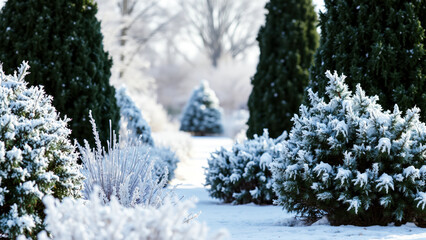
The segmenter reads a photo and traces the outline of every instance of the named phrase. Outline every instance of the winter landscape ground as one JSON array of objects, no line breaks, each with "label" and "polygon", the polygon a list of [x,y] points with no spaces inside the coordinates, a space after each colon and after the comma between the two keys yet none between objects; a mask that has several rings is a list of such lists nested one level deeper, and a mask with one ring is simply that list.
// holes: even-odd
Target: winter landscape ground
[{"label": "winter landscape ground", "polygon": [[229,234],[229,239],[251,239],[262,240],[285,239],[309,240],[313,239],[317,240],[322,239],[326,240],[333,239],[354,239],[362,240],[366,239],[409,240],[417,240],[426,239],[426,233],[425,229],[416,227],[412,222],[399,227],[395,226],[371,226],[367,227],[349,226],[330,226],[324,219],[310,226],[306,226],[301,222],[294,219],[295,214],[289,213],[284,210],[279,206],[261,206],[253,204],[238,205],[226,204],[219,201],[208,196],[208,192],[204,188],[203,183],[205,182],[204,169],[207,165],[207,159],[212,151],[220,147],[230,148],[232,144],[232,139],[221,137],[193,137],[192,155],[190,159],[184,162],[179,163],[176,173],[176,179],[172,180],[172,185],[175,185],[177,194],[185,199],[197,198],[198,202],[193,212],[196,213],[200,212],[198,220],[206,223],[211,231],[215,232],[221,229],[226,229]]}]

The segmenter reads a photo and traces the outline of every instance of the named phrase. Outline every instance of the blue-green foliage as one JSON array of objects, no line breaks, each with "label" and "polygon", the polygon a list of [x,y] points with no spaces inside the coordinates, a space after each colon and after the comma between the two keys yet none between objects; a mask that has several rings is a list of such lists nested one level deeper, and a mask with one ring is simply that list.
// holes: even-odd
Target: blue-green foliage
[{"label": "blue-green foliage", "polygon": [[203,81],[199,87],[195,88],[189,100],[184,109],[181,121],[180,131],[192,132],[197,135],[214,134],[219,134],[223,132],[222,117],[222,110],[219,105],[219,101],[214,92],[208,85],[207,81]]},{"label": "blue-green foliage", "polygon": [[282,142],[280,154],[271,165],[274,181],[274,189],[278,197],[277,204],[284,206],[287,210],[296,212],[312,221],[326,215],[332,225],[348,224],[361,225],[386,225],[392,222],[399,224],[409,221],[414,221],[421,226],[426,226],[426,161],[426,125],[419,121],[419,108],[409,109],[404,115],[395,104],[394,111],[384,111],[378,103],[378,96],[368,97],[358,84],[355,94],[349,91],[343,77],[327,72],[329,83],[326,89],[330,101],[326,101],[309,89],[310,106],[301,106],[299,112],[293,119],[294,125],[287,140]]},{"label": "blue-green foliage", "polygon": [[231,202],[235,204],[243,204],[251,202],[258,204],[271,204],[275,196],[272,187],[272,175],[269,169],[269,165],[277,154],[275,150],[276,146],[276,140],[269,138],[269,133],[265,130],[263,135],[259,137],[256,134],[252,140],[247,140],[242,143],[237,143],[229,150],[223,148],[211,154],[211,156],[208,160],[208,167],[206,173],[206,185],[210,187],[209,192],[212,197],[220,199],[226,202]]}]

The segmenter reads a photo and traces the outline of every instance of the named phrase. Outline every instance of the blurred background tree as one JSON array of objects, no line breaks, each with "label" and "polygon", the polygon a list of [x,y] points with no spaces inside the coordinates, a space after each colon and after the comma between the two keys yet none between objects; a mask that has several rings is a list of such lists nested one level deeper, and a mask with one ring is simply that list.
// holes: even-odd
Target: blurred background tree
[{"label": "blurred background tree", "polygon": [[0,35],[0,60],[6,69],[14,69],[24,60],[28,60],[32,73],[26,79],[30,85],[43,85],[46,93],[54,97],[53,104],[60,113],[62,117],[66,116],[71,119],[69,126],[72,131],[71,138],[76,138],[82,145],[84,138],[93,144],[93,137],[88,116],[90,109],[98,126],[100,138],[104,144],[110,137],[110,119],[112,124],[112,130],[118,132],[119,118],[119,111],[115,98],[115,90],[109,83],[111,72],[112,60],[104,49],[100,23],[96,18],[97,6],[93,0],[59,0],[55,1],[39,0],[19,0],[15,1],[7,1],[1,12],[0,19],[0,30],[4,33]]}]

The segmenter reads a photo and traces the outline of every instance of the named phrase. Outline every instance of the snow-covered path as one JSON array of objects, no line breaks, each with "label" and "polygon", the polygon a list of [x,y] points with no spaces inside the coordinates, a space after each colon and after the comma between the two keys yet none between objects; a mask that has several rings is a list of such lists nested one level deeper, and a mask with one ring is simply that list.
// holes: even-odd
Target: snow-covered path
[{"label": "snow-covered path", "polygon": [[204,168],[208,166],[207,159],[210,155],[210,153],[218,149],[222,146],[226,148],[230,148],[233,143],[231,139],[222,137],[192,137],[193,141],[192,151],[190,160],[184,162],[180,162],[175,172],[176,178],[170,183],[173,185],[179,185],[179,188],[203,188],[205,183]]},{"label": "snow-covered path", "polygon": [[180,163],[176,171],[176,179],[172,181],[172,185],[180,184],[176,190],[177,194],[185,199],[194,197],[198,199],[197,208],[192,210],[194,213],[201,212],[198,221],[205,222],[213,232],[223,228],[227,229],[230,234],[230,239],[246,239],[267,240],[278,239],[311,240],[322,239],[326,240],[333,239],[337,240],[344,239],[351,239],[362,240],[366,239],[419,240],[426,240],[426,229],[418,228],[412,223],[399,227],[390,226],[386,227],[376,226],[366,227],[344,226],[334,227],[327,225],[321,225],[321,223],[311,226],[300,226],[298,222],[293,220],[294,214],[290,214],[282,210],[282,208],[277,206],[258,206],[253,204],[239,205],[223,204],[218,200],[210,198],[203,186],[205,181],[203,167],[207,167],[207,159],[212,151],[221,147],[229,148],[233,145],[231,139],[218,137],[193,137],[193,151],[192,158],[185,162]]}]

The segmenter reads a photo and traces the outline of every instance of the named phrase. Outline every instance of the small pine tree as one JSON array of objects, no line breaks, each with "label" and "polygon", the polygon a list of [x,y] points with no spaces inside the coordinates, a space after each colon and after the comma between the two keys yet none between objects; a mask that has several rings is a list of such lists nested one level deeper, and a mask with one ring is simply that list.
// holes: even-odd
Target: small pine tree
[{"label": "small pine tree", "polygon": [[404,111],[416,105],[421,109],[421,120],[426,121],[426,94],[424,90],[426,86],[426,52],[425,48],[426,40],[425,35],[426,21],[425,17],[426,7],[426,1],[410,0],[404,1],[324,0],[327,11],[320,14],[321,39],[319,48],[315,56],[315,64],[311,71],[311,79],[310,86],[313,90],[318,92],[320,97],[327,97],[325,93],[325,87],[328,81],[324,74],[327,69],[334,69],[341,73],[345,73],[349,77],[348,86],[354,89],[359,82],[368,94],[379,96],[379,102],[385,109],[392,109],[395,103]]},{"label": "small pine tree", "polygon": [[257,71],[252,80],[253,89],[248,101],[248,105],[250,113],[248,124],[247,137],[252,138],[254,134],[262,134],[263,129],[267,128],[271,137],[275,138],[281,135],[284,130],[289,131],[292,126],[290,119],[297,112],[298,108],[302,102],[304,90],[308,84],[309,78],[309,68],[312,63],[314,53],[318,45],[318,34],[316,28],[317,17],[312,4],[312,0],[272,0],[265,6],[268,11],[265,25],[260,29],[257,40],[258,40],[260,49],[260,57]]},{"label": "small pine tree", "polygon": [[354,95],[344,82],[344,76],[340,77],[327,71],[329,82],[326,91],[330,101],[325,101],[310,89],[309,94],[311,107],[301,105],[299,114],[293,118],[294,124],[288,140],[282,142],[281,157],[277,157],[272,164],[272,170],[274,182],[274,190],[278,197],[277,203],[290,211],[294,211],[314,221],[325,214],[332,225],[348,224],[359,225],[386,225],[392,222],[399,224],[414,220],[419,226],[426,227],[426,167],[425,163],[426,143],[426,125],[419,121],[419,108],[408,109],[404,117],[396,104],[392,112],[383,110],[377,102],[378,96],[368,97],[358,84]]},{"label": "small pine tree", "polygon": [[212,89],[210,89],[207,81],[203,80],[199,87],[195,88],[191,96],[184,109],[181,121],[180,131],[192,132],[196,135],[215,134],[219,134],[223,132],[222,120],[221,119],[222,111],[219,105],[219,101]]},{"label": "small pine tree", "polygon": [[0,60],[7,69],[13,69],[24,60],[28,60],[32,68],[33,73],[26,79],[31,86],[43,85],[46,92],[54,97],[53,104],[61,115],[71,118],[70,125],[72,138],[76,138],[83,145],[83,139],[87,139],[94,144],[88,114],[91,109],[95,119],[99,126],[101,139],[104,144],[109,137],[109,120],[112,120],[112,129],[118,132],[119,110],[116,104],[114,88],[110,86],[109,81],[112,62],[107,53],[103,50],[102,35],[100,29],[100,23],[96,18],[97,7],[94,0],[16,0],[7,1],[1,12],[0,19]]},{"label": "small pine tree", "polygon": [[144,143],[153,146],[154,142],[151,133],[151,128],[143,117],[142,113],[131,98],[127,93],[125,87],[121,87],[116,93],[117,103],[120,109],[122,125],[124,121],[127,123],[126,127],[130,131],[134,138],[139,139]]},{"label": "small pine tree", "polygon": [[77,155],[75,148],[68,139],[70,131],[66,126],[68,121],[60,119],[55,109],[51,104],[52,100],[51,96],[46,96],[42,88],[36,87],[27,88],[24,78],[27,74],[28,65],[24,62],[14,76],[5,76],[0,68],[0,232],[3,238],[5,233],[11,239],[15,239],[20,235],[35,238],[37,233],[43,229],[44,209],[41,199],[46,195],[52,195],[56,198],[61,199],[67,196],[80,197],[80,191],[82,187],[82,179],[77,162]]}]

